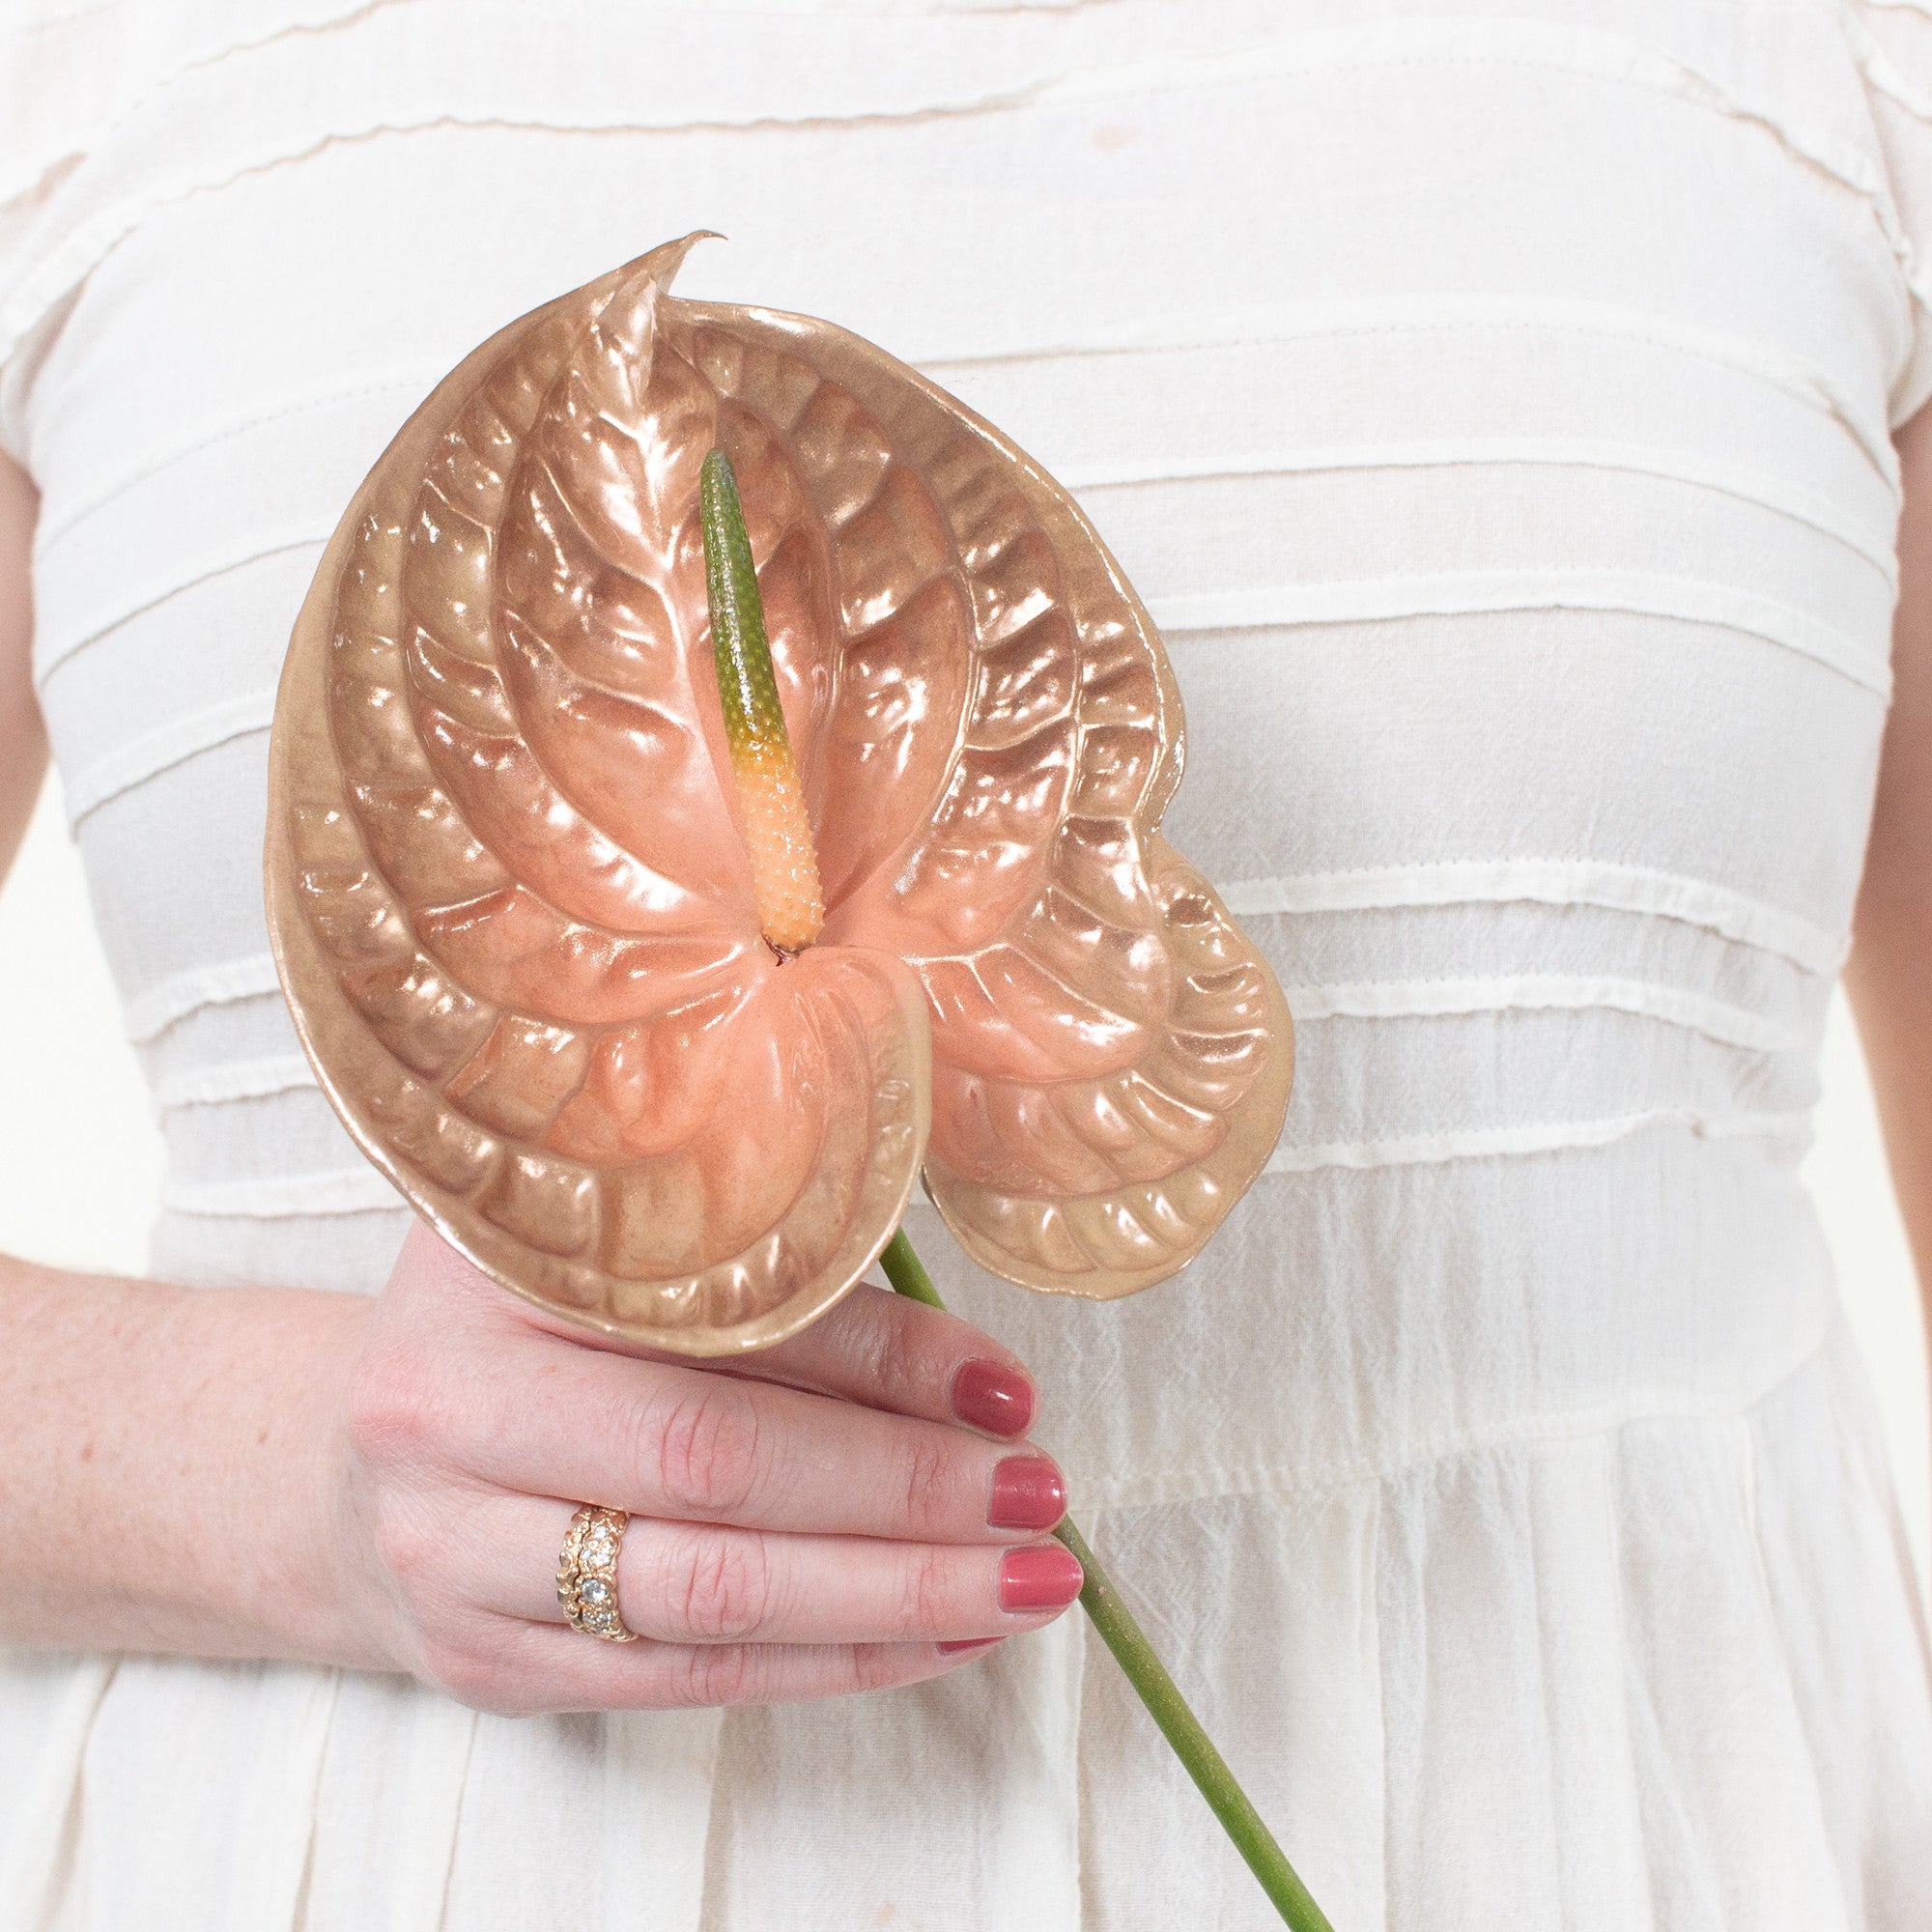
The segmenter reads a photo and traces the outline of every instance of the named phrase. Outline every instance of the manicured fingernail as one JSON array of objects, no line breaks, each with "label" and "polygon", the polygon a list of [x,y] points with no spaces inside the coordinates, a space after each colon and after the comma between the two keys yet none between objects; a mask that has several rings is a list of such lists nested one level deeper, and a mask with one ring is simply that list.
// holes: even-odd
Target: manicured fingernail
[{"label": "manicured fingernail", "polygon": [[1053,1462],[1042,1456],[1010,1456],[1001,1461],[995,1468],[987,1519],[990,1527],[1041,1530],[1054,1528],[1065,1514],[1065,1493],[1063,1476]]},{"label": "manicured fingernail", "polygon": [[951,1403],[957,1418],[968,1425],[1009,1438],[1022,1435],[1033,1419],[1037,1399],[1032,1384],[1022,1374],[999,1362],[976,1357],[963,1364],[954,1377]]},{"label": "manicured fingernail", "polygon": [[1000,1608],[1012,1613],[1063,1608],[1077,1597],[1084,1581],[1080,1565],[1070,1552],[1055,1543],[1007,1550],[1002,1564],[998,1595]]},{"label": "manicured fingernail", "polygon": [[996,1636],[984,1638],[939,1642],[936,1647],[941,1654],[954,1654],[986,1649],[1005,1639]]}]

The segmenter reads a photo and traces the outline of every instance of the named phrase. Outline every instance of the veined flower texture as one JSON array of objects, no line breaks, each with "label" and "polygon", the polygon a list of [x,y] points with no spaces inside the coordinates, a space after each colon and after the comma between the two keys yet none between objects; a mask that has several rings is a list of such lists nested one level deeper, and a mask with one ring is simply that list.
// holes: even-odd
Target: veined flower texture
[{"label": "veined flower texture", "polygon": [[[664,1349],[711,1355],[773,1343],[819,1315],[861,1277],[895,1231],[918,1178],[976,1262],[1028,1287],[1105,1298],[1149,1286],[1186,1264],[1260,1170],[1280,1132],[1292,1072],[1292,1027],[1277,985],[1208,887],[1156,831],[1182,764],[1179,699],[1155,631],[1119,567],[1065,490],[963,405],[874,346],[825,322],[668,294],[692,238],[663,247],[514,323],[465,359],[399,433],[342,519],[295,629],[275,713],[267,861],[269,920],[292,1012],[324,1087],[362,1149],[452,1243],[498,1281],[582,1322]],[[781,701],[823,879],[823,932],[789,959],[761,938],[711,650],[698,478],[714,443],[737,471]]]}]

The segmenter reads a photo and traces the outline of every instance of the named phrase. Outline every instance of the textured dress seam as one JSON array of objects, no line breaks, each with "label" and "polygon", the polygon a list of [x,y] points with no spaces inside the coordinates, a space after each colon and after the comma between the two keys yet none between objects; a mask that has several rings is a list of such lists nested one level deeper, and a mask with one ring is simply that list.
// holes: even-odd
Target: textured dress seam
[{"label": "textured dress seam", "polygon": [[1844,934],[1757,896],[1686,873],[1583,858],[1526,855],[1495,855],[1249,877],[1216,883],[1228,911],[1241,918],[1388,911],[1438,911],[1469,906],[1538,905],[1557,912],[1584,908],[1684,924],[1787,963],[1814,976],[1835,975],[1849,946]]},{"label": "textured dress seam", "polygon": [[1422,444],[1389,443],[1207,457],[1105,469],[1065,465],[1056,472],[1066,487],[1081,492],[1127,491],[1155,485],[1260,478],[1268,480],[1363,470],[1423,471],[1492,468],[1572,469],[1636,476],[1716,494],[1806,527],[1836,543],[1875,570],[1890,590],[1896,587],[1896,557],[1889,525],[1883,540],[1861,530],[1852,512],[1840,518],[1830,498],[1795,488],[1780,501],[1776,479],[1739,466],[1721,477],[1718,467],[1661,448],[1606,445],[1585,439],[1494,439],[1471,438]]},{"label": "textured dress seam", "polygon": [[[73,531],[145,483],[157,480],[179,464],[255,431],[311,412],[374,395],[400,392],[419,397],[432,390],[440,376],[434,373],[360,383],[342,388],[319,391],[238,421],[145,459],[141,467],[121,476],[107,489],[69,509],[63,518],[36,534],[34,556],[37,566]],[[379,0],[379,4],[394,4],[396,0]]]},{"label": "textured dress seam", "polygon": [[1692,1031],[1719,1043],[1749,1052],[1776,1054],[1800,1050],[1809,1039],[1805,1029],[1780,1024],[1753,1010],[1663,982],[1597,975],[1521,975],[1506,976],[1437,976],[1284,985],[1283,992],[1294,1020],[1457,1019],[1495,1014],[1591,1011],[1614,1012]]},{"label": "textured dress seam", "polygon": [[131,609],[126,609],[78,639],[66,640],[41,659],[34,672],[35,689],[43,695],[55,673],[78,655],[134,620],[213,581],[242,571],[252,564],[308,548],[321,552],[328,542],[328,531],[319,535],[306,533],[263,544],[196,571],[186,580],[156,590]]},{"label": "textured dress seam", "polygon": [[1364,577],[1249,586],[1232,591],[1193,591],[1149,596],[1149,611],[1164,633],[1195,638],[1266,629],[1314,629],[1555,610],[1663,619],[1742,636],[1796,655],[1889,702],[1892,683],[1889,657],[1876,657],[1837,625],[1785,601],[1728,582],[1678,573],[1587,565],[1559,565]]},{"label": "textured dress seam", "polygon": [[[231,42],[202,55],[181,61],[150,80],[74,138],[27,156],[16,172],[0,180],[0,206],[30,191],[49,169],[77,156],[89,155],[112,140],[124,123],[185,77],[265,49],[288,40],[354,28],[363,17],[390,6],[415,4],[415,0],[362,0],[342,14],[324,21],[293,20],[257,39]],[[119,10],[109,5],[98,5],[70,15],[64,26],[92,14],[104,15]]]},{"label": "textured dress seam", "polygon": [[1545,1155],[1594,1151],[1658,1128],[1678,1128],[1701,1139],[1800,1138],[1809,1133],[1811,1115],[1805,1110],[1714,1115],[1691,1105],[1677,1104],[1643,1109],[1621,1115],[1486,1127],[1431,1127],[1405,1134],[1324,1143],[1284,1143],[1263,1167],[1263,1178],[1278,1179],[1326,1171],[1364,1173],[1393,1167],[1448,1165],[1465,1160],[1536,1158]]},{"label": "textured dress seam", "polygon": [[1654,1423],[1682,1423],[1700,1426],[1737,1423],[1815,1364],[1833,1340],[1838,1319],[1835,1297],[1828,1297],[1799,1348],[1754,1389],[1712,1397],[1676,1396],[1601,1404],[1587,1408],[1521,1418],[1490,1429],[1459,1432],[1404,1445],[1387,1457],[1334,1458],[1303,1463],[1269,1461],[1240,1463],[1208,1463],[1140,1473],[1129,1479],[1084,1481],[1078,1487],[1085,1507],[1111,1515],[1171,1504],[1269,1493],[1285,1500],[1321,1496],[1365,1484],[1387,1485],[1456,1461],[1510,1448],[1615,1435],[1632,1427]]}]

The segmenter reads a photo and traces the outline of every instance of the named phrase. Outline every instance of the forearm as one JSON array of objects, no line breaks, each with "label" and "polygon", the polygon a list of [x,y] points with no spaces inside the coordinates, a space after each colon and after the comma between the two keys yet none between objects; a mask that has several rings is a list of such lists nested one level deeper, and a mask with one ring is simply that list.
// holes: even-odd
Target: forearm
[{"label": "forearm", "polygon": [[1925,991],[1928,962],[1932,962],[1932,903],[1887,895],[1883,882],[1898,874],[1874,871],[1859,908],[1857,944],[1847,967],[1846,980],[1874,1086],[1892,1179],[1921,1284],[1932,1297],[1932,996]]},{"label": "forearm", "polygon": [[1922,411],[1898,436],[1905,499],[1898,532],[1900,593],[1893,633],[1893,695],[1883,747],[1866,864],[1854,922],[1855,944],[1846,973],[1885,1132],[1889,1163],[1923,1290],[1932,1292],[1932,991],[1928,991],[1928,961],[1932,961],[1932,409]]},{"label": "forearm", "polygon": [[65,1273],[0,1257],[0,1641],[377,1664],[349,1613],[355,1581],[338,1575],[343,1390],[360,1347],[369,1305],[355,1297],[275,1290],[203,1290]]},{"label": "forearm", "polygon": [[0,455],[0,880],[4,878],[26,826],[46,767],[48,746],[44,725],[33,687],[30,665],[32,619],[30,549],[39,501],[30,480],[14,464]]}]

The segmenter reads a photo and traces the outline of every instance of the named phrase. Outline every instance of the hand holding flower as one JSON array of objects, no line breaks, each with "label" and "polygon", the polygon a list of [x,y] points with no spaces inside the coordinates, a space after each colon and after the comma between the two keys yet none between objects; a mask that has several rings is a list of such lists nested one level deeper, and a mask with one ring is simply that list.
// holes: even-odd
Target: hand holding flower
[{"label": "hand holding flower", "polygon": [[[384,1667],[407,1669],[480,1708],[516,1713],[795,1700],[916,1682],[968,1662],[990,1641],[1051,1622],[1080,1589],[1078,1563],[1045,1537],[1064,1508],[1060,1472],[1024,1435],[1036,1403],[1031,1378],[1006,1349],[958,1320],[866,1286],[799,1336],[724,1367],[583,1342],[582,1331],[498,1292],[426,1228],[413,1230],[371,1319],[354,1374],[340,1464],[342,1618]],[[575,1496],[585,1493],[632,1512],[617,1573],[625,1618],[646,1642],[591,1643],[566,1628],[550,1577]]]}]

